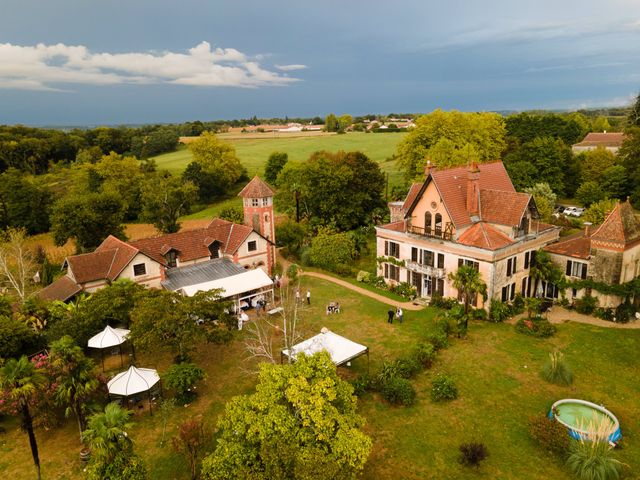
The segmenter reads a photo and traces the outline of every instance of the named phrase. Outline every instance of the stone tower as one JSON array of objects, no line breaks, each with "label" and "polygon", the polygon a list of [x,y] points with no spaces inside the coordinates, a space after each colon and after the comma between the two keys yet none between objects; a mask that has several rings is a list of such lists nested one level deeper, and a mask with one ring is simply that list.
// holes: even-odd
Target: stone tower
[{"label": "stone tower", "polygon": [[256,175],[240,192],[238,196],[242,197],[243,201],[244,223],[252,228],[272,243],[268,244],[268,269],[271,274],[275,261],[275,223],[273,203],[274,190]]}]

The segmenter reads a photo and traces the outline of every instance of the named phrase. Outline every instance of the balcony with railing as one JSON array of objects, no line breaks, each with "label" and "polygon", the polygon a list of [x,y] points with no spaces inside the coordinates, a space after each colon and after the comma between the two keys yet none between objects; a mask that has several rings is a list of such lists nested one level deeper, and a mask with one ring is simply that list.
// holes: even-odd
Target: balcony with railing
[{"label": "balcony with railing", "polygon": [[426,229],[422,227],[414,226],[408,226],[408,232],[413,234],[431,238],[441,239],[451,241],[453,237],[453,226],[449,223],[444,229],[440,228],[430,228]]},{"label": "balcony with railing", "polygon": [[445,268],[440,268],[428,265],[422,264],[421,263],[407,260],[405,262],[405,266],[408,270],[425,275],[442,279],[446,278],[446,272]]}]

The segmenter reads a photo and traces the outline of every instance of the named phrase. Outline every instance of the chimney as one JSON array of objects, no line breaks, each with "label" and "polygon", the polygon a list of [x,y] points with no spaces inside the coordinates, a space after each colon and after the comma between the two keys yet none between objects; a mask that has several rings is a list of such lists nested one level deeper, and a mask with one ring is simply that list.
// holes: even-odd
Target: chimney
[{"label": "chimney", "polygon": [[584,222],[583,224],[585,228],[584,233],[585,237],[589,237],[590,235],[590,228],[592,224],[591,222]]},{"label": "chimney", "polygon": [[430,160],[427,160],[427,161],[424,172],[425,172],[425,177],[428,177],[431,172],[433,168],[433,165]]},{"label": "chimney", "polygon": [[468,212],[472,216],[477,216],[479,213],[479,185],[480,171],[475,161],[470,166],[467,177],[467,199],[466,204]]}]

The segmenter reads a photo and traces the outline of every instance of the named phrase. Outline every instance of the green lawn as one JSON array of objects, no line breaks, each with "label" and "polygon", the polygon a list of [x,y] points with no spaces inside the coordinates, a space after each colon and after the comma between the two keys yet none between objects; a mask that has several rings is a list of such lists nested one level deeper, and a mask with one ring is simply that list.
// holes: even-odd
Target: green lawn
[{"label": "green lawn", "polygon": [[[452,340],[452,345],[440,354],[434,367],[413,380],[418,392],[418,403],[411,408],[391,407],[373,394],[360,399],[359,408],[367,421],[366,429],[375,443],[363,477],[367,479],[571,479],[562,464],[550,457],[529,439],[526,425],[529,415],[544,415],[554,401],[561,398],[581,398],[603,404],[618,416],[624,434],[623,447],[617,454],[632,473],[640,470],[640,392],[637,357],[640,345],[640,330],[617,330],[570,323],[560,325],[556,337],[540,340],[515,333],[512,325],[471,322],[468,340]],[[432,327],[437,311],[405,312],[405,324],[386,324],[387,306],[319,279],[303,277],[302,289],[311,289],[312,305],[302,309],[306,337],[315,334],[324,326],[370,347],[371,370],[375,371],[385,358],[396,358],[407,353]],[[255,382],[254,362],[245,360],[241,336],[226,346],[203,345],[194,360],[207,370],[207,380],[199,389],[199,398],[190,407],[176,409],[176,419],[169,424],[169,436],[173,435],[178,422],[195,415],[202,415],[212,432],[225,403],[231,396],[251,391]],[[188,473],[184,460],[172,452],[170,444],[159,446],[160,422],[158,415],[136,415],[136,426],[130,433],[140,454],[144,457],[154,479],[187,479]],[[81,479],[78,440],[73,419],[68,419],[61,428],[37,431],[43,466],[43,478]],[[0,436],[0,469],[6,478],[16,480],[33,478],[27,436],[18,430],[16,421],[12,419],[1,423],[8,431]],[[547,384],[539,378],[539,371],[547,353],[560,348],[574,369],[575,383],[570,387],[559,387]],[[451,403],[433,404],[429,398],[430,381],[437,372],[447,372],[455,377],[461,397]],[[466,470],[456,462],[458,444],[478,439],[487,445],[490,456],[478,470]],[[169,363],[169,355],[142,356],[138,365],[165,370]],[[340,368],[341,375],[348,379],[367,369],[366,357],[361,357],[349,368]],[[324,305],[331,300],[340,300],[342,310],[341,315],[325,316]],[[625,478],[638,478],[629,473]]]},{"label": "green lawn", "polygon": [[[270,154],[275,151],[287,152],[290,160],[301,161],[308,159],[312,153],[320,150],[337,151],[361,151],[381,165],[382,170],[389,173],[391,185],[401,182],[401,173],[397,169],[394,162],[385,162],[393,154],[399,141],[406,135],[405,133],[383,134],[368,134],[357,132],[341,135],[306,137],[247,139],[229,139],[225,140],[234,145],[238,156],[242,163],[247,169],[250,176],[257,174],[263,174],[265,164]],[[186,146],[182,146],[175,152],[161,155],[154,158],[159,168],[168,170],[174,173],[181,173],[191,160],[191,154]]]}]

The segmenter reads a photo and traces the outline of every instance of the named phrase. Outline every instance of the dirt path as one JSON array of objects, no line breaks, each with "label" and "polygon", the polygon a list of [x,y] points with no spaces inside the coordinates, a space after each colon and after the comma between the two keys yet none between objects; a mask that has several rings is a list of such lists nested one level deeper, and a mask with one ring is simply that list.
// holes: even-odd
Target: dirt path
[{"label": "dirt path", "polygon": [[301,276],[307,276],[321,279],[332,282],[341,286],[347,288],[360,294],[374,299],[380,302],[396,307],[400,307],[406,310],[411,310],[416,311],[425,308],[421,305],[417,305],[411,302],[400,302],[357,286],[338,278],[328,275],[320,273],[303,271]]},{"label": "dirt path", "polygon": [[[606,328],[629,329],[640,329],[640,321],[634,321],[624,324],[607,321],[590,316],[581,314],[575,311],[566,309],[559,306],[554,306],[547,312],[546,316],[550,323],[557,324],[563,323],[569,321],[593,325]],[[511,320],[510,323],[515,323],[518,317]]]}]

